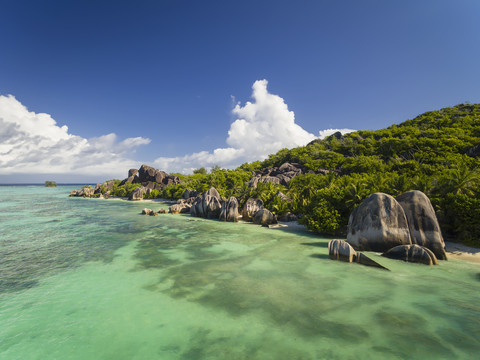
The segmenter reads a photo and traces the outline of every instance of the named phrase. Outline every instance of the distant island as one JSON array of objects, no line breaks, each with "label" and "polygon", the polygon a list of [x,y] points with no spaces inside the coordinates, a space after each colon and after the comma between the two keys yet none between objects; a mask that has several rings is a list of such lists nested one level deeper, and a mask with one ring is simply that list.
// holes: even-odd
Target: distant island
[{"label": "distant island", "polygon": [[99,185],[94,189],[79,192],[80,196],[99,196],[103,194],[134,199],[151,199],[160,198],[178,200],[193,192],[201,194],[215,188],[223,203],[232,197],[236,198],[240,212],[247,206],[247,201],[252,198],[261,200],[264,208],[277,217],[286,217],[294,218],[311,230],[323,234],[346,236],[350,214],[373,193],[383,193],[396,197],[411,190],[422,191],[430,200],[444,236],[448,240],[480,247],[480,104],[461,104],[436,111],[430,111],[397,125],[375,131],[363,130],[343,135],[339,132],[323,139],[317,139],[306,145],[291,149],[282,149],[265,160],[246,163],[233,170],[214,167],[209,173],[203,168],[197,169],[192,175],[168,174],[145,165],[140,169],[131,169],[126,179],[109,181]]},{"label": "distant island", "polygon": [[57,187],[57,185],[55,181],[45,181],[45,187]]}]

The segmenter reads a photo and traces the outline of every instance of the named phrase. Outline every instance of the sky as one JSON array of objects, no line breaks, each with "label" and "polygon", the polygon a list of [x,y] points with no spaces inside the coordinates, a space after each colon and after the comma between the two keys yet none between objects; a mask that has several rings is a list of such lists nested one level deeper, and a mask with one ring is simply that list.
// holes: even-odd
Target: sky
[{"label": "sky", "polygon": [[208,1],[188,0],[124,1],[0,0],[0,183],[57,181],[62,182],[99,182],[113,178],[125,178],[129,168],[137,168],[144,163],[166,171],[188,173],[197,168],[215,166],[233,168],[247,161],[261,160],[282,148],[300,146],[335,129],[346,131],[383,128],[412,118],[424,112],[467,102],[480,103],[480,21],[480,1],[474,0],[295,0],[220,0]]}]

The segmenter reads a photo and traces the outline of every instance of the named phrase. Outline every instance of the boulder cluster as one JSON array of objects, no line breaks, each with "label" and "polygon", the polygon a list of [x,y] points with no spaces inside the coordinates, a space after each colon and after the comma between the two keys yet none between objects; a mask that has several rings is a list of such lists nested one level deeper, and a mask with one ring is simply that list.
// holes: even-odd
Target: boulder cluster
[{"label": "boulder cluster", "polygon": [[[118,186],[121,186],[127,184],[141,184],[142,186],[135,188],[128,200],[139,200],[143,199],[144,194],[149,195],[153,189],[159,191],[169,185],[178,184],[180,181],[179,177],[174,175],[170,175],[165,172],[143,164],[139,169],[130,169],[128,172],[128,177],[121,181]],[[70,192],[70,196],[79,197],[92,197],[107,198],[113,194],[115,181],[111,180],[105,182],[102,184],[97,184],[95,188],[85,187],[80,190],[74,190]]]},{"label": "boulder cluster", "polygon": [[380,193],[375,193],[365,199],[363,203],[356,207],[349,218],[347,241],[355,250],[361,250],[381,252],[386,257],[412,262],[417,262],[432,265],[438,264],[438,260],[447,260],[443,237],[432,204],[426,195],[419,191],[409,191],[394,198],[388,194]]},{"label": "boulder cluster", "polygon": [[308,173],[326,175],[331,171],[326,169],[320,168],[315,171],[310,170],[306,171],[304,167],[300,164],[291,162],[286,162],[278,167],[265,168],[257,171],[253,171],[253,178],[248,181],[248,186],[251,187],[256,188],[259,183],[270,183],[279,184],[287,186],[289,181],[294,177],[303,174]]},{"label": "boulder cluster", "polygon": [[114,187],[114,180],[104,182],[103,184],[98,184],[93,188],[89,186],[85,186],[80,190],[72,190],[69,196],[74,197],[87,197],[92,198],[90,197],[103,198],[108,198],[112,195]]},{"label": "boulder cluster", "polygon": [[239,205],[238,201],[235,197],[225,198],[221,196],[216,189],[212,187],[206,192],[199,194],[197,191],[186,189],[181,199],[169,207],[168,211],[165,209],[161,209],[156,213],[152,210],[148,209],[143,209],[142,214],[151,215],[159,213],[166,213],[175,214],[188,213],[192,216],[210,219],[218,219],[222,221],[232,222],[236,222],[240,219],[264,226],[270,226],[278,223],[277,217],[268,210],[263,208],[263,202],[261,199],[249,198],[244,205],[243,209],[239,209]]},{"label": "boulder cluster", "polygon": [[160,191],[166,186],[174,184],[178,184],[180,181],[179,177],[174,175],[170,175],[165,172],[143,164],[139,169],[130,169],[128,173],[128,177],[120,182],[119,187],[127,183],[136,184],[142,184],[146,192],[149,190],[156,190]]}]

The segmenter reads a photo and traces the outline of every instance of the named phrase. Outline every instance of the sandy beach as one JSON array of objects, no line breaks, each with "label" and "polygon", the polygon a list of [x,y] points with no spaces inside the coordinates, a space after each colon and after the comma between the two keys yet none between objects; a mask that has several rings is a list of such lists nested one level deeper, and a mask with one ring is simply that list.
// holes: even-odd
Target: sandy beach
[{"label": "sandy beach", "polygon": [[476,263],[480,263],[480,249],[471,247],[458,243],[449,242],[445,242],[447,254],[448,258],[458,259],[462,260]]}]

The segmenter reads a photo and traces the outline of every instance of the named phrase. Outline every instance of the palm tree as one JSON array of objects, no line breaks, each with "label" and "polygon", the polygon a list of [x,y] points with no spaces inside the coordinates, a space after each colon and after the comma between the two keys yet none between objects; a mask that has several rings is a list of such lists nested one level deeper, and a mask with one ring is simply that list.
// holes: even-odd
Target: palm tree
[{"label": "palm tree", "polygon": [[471,195],[474,193],[473,189],[477,186],[480,180],[480,173],[478,168],[471,169],[464,163],[466,162],[461,162],[453,169],[447,174],[446,183],[446,193],[450,192],[456,194],[460,194]]}]

